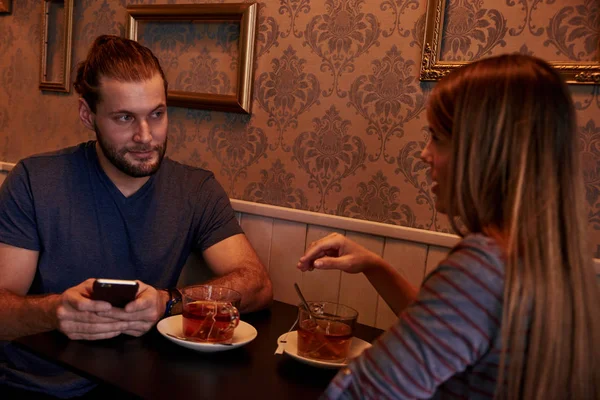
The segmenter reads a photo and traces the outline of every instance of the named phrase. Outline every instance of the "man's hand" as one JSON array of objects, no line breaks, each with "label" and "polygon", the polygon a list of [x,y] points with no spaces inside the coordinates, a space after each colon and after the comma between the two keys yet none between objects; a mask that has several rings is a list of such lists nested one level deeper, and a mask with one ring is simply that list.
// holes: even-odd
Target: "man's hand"
[{"label": "man's hand", "polygon": [[127,304],[124,309],[112,307],[97,313],[98,317],[106,318],[126,325],[120,332],[125,334],[138,337],[144,334],[153,327],[163,314],[168,295],[164,291],[160,291],[138,280],[139,287],[138,292],[135,300]]},{"label": "man's hand", "polygon": [[102,301],[90,300],[94,279],[89,279],[76,286],[68,289],[61,295],[59,307],[58,305],[56,313],[58,321],[58,329],[71,339],[93,340],[110,338],[118,335],[128,328],[128,324],[118,319],[113,318],[101,314],[108,312],[112,307],[109,303]]}]

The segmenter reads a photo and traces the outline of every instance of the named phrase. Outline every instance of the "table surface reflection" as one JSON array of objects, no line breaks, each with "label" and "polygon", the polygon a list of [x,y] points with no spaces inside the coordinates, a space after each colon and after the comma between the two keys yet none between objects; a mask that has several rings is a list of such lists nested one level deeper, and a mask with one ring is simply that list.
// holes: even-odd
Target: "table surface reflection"
[{"label": "table surface reflection", "polygon": [[[242,315],[240,319],[253,325],[258,331],[258,337],[245,346],[219,353],[201,353],[178,346],[160,335],[155,328],[140,338],[123,336],[101,341],[73,341],[56,331],[23,337],[15,340],[16,344],[44,358],[61,365],[94,381],[111,385],[127,393],[146,399],[176,398],[181,399],[249,398],[302,399],[318,398],[337,371],[305,365],[285,354],[274,355],[278,337],[289,329],[296,317],[296,307],[275,301],[270,309]],[[370,343],[383,332],[378,329],[358,324],[355,335]]]}]

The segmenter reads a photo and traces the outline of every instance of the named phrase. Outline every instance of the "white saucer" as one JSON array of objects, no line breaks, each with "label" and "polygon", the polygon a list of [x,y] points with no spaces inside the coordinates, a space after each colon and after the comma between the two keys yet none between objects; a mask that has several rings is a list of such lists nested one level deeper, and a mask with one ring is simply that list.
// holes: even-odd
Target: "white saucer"
[{"label": "white saucer", "polygon": [[161,320],[157,325],[157,330],[167,339],[181,346],[200,352],[216,352],[230,350],[244,345],[254,340],[257,336],[257,331],[252,325],[240,320],[238,325],[235,329],[231,345],[227,345],[211,343],[202,343],[183,340],[167,335],[167,333],[178,336],[183,336],[182,331],[182,315],[175,315]]},{"label": "white saucer", "polygon": [[[371,347],[371,344],[359,338],[353,337],[350,347],[348,357],[344,362],[332,362],[310,359],[299,355],[297,351],[297,331],[290,331],[292,332],[282,334],[278,339],[278,345],[283,346],[284,352],[301,362],[317,367],[326,368],[338,368],[347,366],[349,361],[362,353],[367,348]],[[283,339],[287,343],[280,343]]]}]

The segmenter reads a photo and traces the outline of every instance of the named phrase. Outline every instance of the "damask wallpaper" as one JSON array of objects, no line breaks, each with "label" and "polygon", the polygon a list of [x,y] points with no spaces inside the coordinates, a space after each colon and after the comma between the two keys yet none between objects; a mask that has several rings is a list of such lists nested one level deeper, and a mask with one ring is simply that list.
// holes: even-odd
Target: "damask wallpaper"
[{"label": "damask wallpaper", "polygon": [[[418,157],[427,139],[425,105],[432,84],[419,83],[418,76],[425,21],[426,0],[267,0],[260,4],[254,95],[251,116],[169,107],[170,131],[168,155],[179,161],[212,170],[232,198],[437,231],[449,230],[444,216],[436,214],[424,163]],[[555,61],[567,60],[594,61],[599,57],[600,19],[599,0],[448,0],[442,59],[467,61],[495,54],[519,51]],[[15,162],[26,156],[79,143],[94,137],[78,122],[76,94],[42,93],[38,90],[42,3],[38,0],[13,0],[12,14],[0,15],[0,161]],[[215,94],[234,91],[230,79],[236,68],[235,31],[227,26],[204,30],[185,25],[149,24],[139,37],[158,54],[174,87],[200,87]],[[578,113],[581,147],[587,193],[590,229],[597,257],[600,257],[600,86],[571,86]],[[123,0],[75,0],[73,67],[82,59],[95,36],[106,33],[125,36],[127,4],[215,3],[225,1]],[[205,49],[220,49],[227,55],[224,59]],[[199,41],[213,40],[213,45],[198,45]]]}]

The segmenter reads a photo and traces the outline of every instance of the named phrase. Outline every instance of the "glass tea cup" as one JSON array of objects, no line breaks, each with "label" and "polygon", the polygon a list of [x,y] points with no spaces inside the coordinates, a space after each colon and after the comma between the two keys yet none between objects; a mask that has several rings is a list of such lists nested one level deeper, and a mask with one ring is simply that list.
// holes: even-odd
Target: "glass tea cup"
[{"label": "glass tea cup", "polygon": [[239,313],[238,308],[241,302],[241,294],[234,290],[224,287],[209,285],[197,285],[185,287],[181,290],[183,306],[183,335],[190,340],[208,343],[231,343],[235,329],[239,323]]},{"label": "glass tea cup", "polygon": [[308,304],[312,312],[312,316],[301,303],[298,307],[298,332],[297,347],[298,355],[312,359],[333,362],[344,362],[347,358],[355,327],[358,315],[355,309],[339,303],[309,301]]}]

